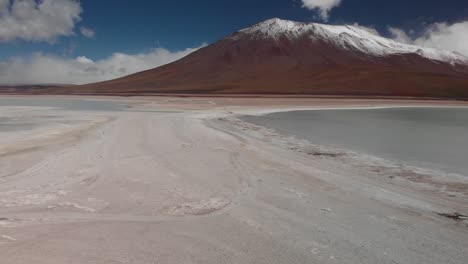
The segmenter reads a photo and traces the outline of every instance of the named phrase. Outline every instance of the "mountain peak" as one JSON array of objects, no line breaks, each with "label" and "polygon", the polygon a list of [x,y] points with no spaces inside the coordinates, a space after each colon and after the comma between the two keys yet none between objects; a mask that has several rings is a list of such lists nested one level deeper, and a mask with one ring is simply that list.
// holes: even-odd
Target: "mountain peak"
[{"label": "mountain peak", "polygon": [[256,24],[256,25],[266,27],[273,27],[286,28],[296,26],[294,25],[301,23],[299,22],[281,19],[279,18],[272,18]]},{"label": "mountain peak", "polygon": [[307,25],[303,23],[275,18],[273,18],[256,24],[252,26],[241,30],[237,32],[234,36],[239,34],[246,35],[251,35],[256,38],[277,38],[286,33],[292,33],[299,30],[301,25]]},{"label": "mountain peak", "polygon": [[227,39],[237,41],[241,39],[262,40],[269,40],[278,41],[281,39],[286,39],[290,41],[294,41],[305,38],[322,41],[339,48],[355,52],[359,52],[371,56],[387,56],[397,54],[414,54],[436,61],[440,61],[449,63],[453,65],[458,64],[468,64],[468,58],[454,52],[449,51],[417,46],[398,42],[381,36],[376,32],[361,26],[349,25],[331,25],[315,23],[307,23],[285,20],[277,18],[272,18],[241,30],[228,37]]},{"label": "mountain peak", "polygon": [[262,22],[256,23],[259,24],[268,24],[275,23],[290,22],[294,22],[292,21],[281,19],[277,17],[276,17],[274,18],[273,18],[266,20]]}]

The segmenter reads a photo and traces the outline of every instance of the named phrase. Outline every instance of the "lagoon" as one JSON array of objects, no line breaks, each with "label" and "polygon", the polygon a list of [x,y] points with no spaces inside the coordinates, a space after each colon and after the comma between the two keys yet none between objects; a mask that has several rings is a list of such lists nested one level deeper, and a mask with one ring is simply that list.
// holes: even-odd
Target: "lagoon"
[{"label": "lagoon", "polygon": [[314,144],[354,151],[360,153],[371,155],[408,165],[468,176],[468,108],[406,107],[402,108],[364,109],[317,110],[284,112],[274,113],[262,116],[243,116],[243,120],[275,130],[280,133],[308,140]]}]

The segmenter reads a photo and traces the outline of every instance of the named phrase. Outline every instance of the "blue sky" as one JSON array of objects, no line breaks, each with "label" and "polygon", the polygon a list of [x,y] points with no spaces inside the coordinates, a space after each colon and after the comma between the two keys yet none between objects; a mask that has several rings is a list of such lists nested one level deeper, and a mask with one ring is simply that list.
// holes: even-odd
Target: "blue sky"
[{"label": "blue sky", "polygon": [[[211,43],[237,30],[273,17],[306,22],[318,22],[334,24],[351,24],[355,23],[377,29],[380,34],[407,42],[413,42],[461,52],[458,47],[440,43],[453,43],[453,35],[468,34],[468,0],[394,0],[390,1],[382,0],[249,0],[223,1],[207,0],[203,1],[183,0],[174,1],[142,0],[125,1],[121,0],[106,1],[88,0],[40,0],[0,0],[0,27],[7,28],[4,32],[0,29],[0,82],[9,83],[28,83],[37,80],[41,82],[40,74],[25,77],[23,82],[20,73],[12,72],[4,73],[10,65],[29,66],[37,61],[37,57],[46,62],[45,66],[58,66],[47,60],[51,58],[66,63],[81,56],[81,62],[91,63],[104,62],[109,63],[95,67],[114,67],[110,61],[115,53],[130,55],[154,55],[157,50],[166,58],[122,72],[128,73],[171,61],[191,51],[186,48],[198,48],[205,43]],[[44,22],[37,14],[38,22],[12,16],[12,7],[15,2],[36,3],[31,8],[38,9],[40,5],[54,3],[46,7],[60,13],[54,23],[62,23],[62,25],[51,25],[49,20]],[[58,31],[46,35],[36,32],[26,33],[14,28],[14,23],[27,23],[37,25],[46,24],[45,31],[58,27]],[[418,39],[432,32],[441,25],[436,31],[457,29],[446,41],[435,43],[434,38],[429,41]],[[75,83],[94,81],[118,76],[114,74],[103,74],[102,78],[96,75],[88,80],[69,80]],[[68,78],[59,78],[58,82],[67,82]],[[81,33],[82,29],[87,29],[87,37]],[[68,74],[73,71],[73,65],[69,65]],[[2,1],[7,6],[2,13]],[[66,8],[67,12],[57,11]],[[45,82],[52,82],[51,77]],[[8,31],[10,25],[13,29]]]}]

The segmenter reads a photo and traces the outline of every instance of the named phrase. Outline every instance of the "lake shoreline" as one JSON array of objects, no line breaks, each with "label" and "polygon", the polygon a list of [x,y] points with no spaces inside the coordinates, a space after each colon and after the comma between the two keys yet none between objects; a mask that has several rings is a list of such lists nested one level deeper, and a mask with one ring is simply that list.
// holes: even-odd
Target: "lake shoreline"
[{"label": "lake shoreline", "polygon": [[[468,142],[462,140],[468,132],[466,127],[468,123],[468,108],[459,106],[386,106],[378,107],[319,108],[303,110],[266,112],[256,115],[237,116],[242,120],[275,130],[280,133],[311,141],[318,145],[358,152],[369,155],[382,157],[393,160],[395,162],[407,161],[414,166],[429,166],[433,169],[443,167],[446,173],[462,173],[468,178],[468,167],[464,167],[465,163],[460,158],[468,147]],[[448,138],[439,138],[440,132],[452,136]],[[404,151],[404,149],[411,150],[412,160]],[[436,157],[427,153],[440,152]],[[442,153],[440,149],[451,149]],[[422,135],[424,140],[419,139]],[[427,118],[433,116],[432,120]],[[419,153],[421,157],[415,156]],[[365,126],[369,126],[366,130]]]}]

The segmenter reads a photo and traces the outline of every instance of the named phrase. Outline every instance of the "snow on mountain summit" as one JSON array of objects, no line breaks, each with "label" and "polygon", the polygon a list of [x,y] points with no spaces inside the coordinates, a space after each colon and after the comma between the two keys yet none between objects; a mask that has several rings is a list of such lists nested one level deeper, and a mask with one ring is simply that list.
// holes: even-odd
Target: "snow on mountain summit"
[{"label": "snow on mountain summit", "polygon": [[453,65],[458,64],[468,64],[468,58],[454,52],[401,43],[381,36],[362,27],[349,25],[330,25],[315,23],[304,23],[285,20],[275,18],[257,24],[245,29],[243,29],[232,35],[227,39],[237,40],[241,38],[260,39],[270,39],[279,40],[283,37],[293,41],[300,38],[307,37],[316,40],[321,40],[346,50],[358,51],[371,56],[386,56],[396,54],[417,54],[421,56],[432,60],[446,62]]}]

